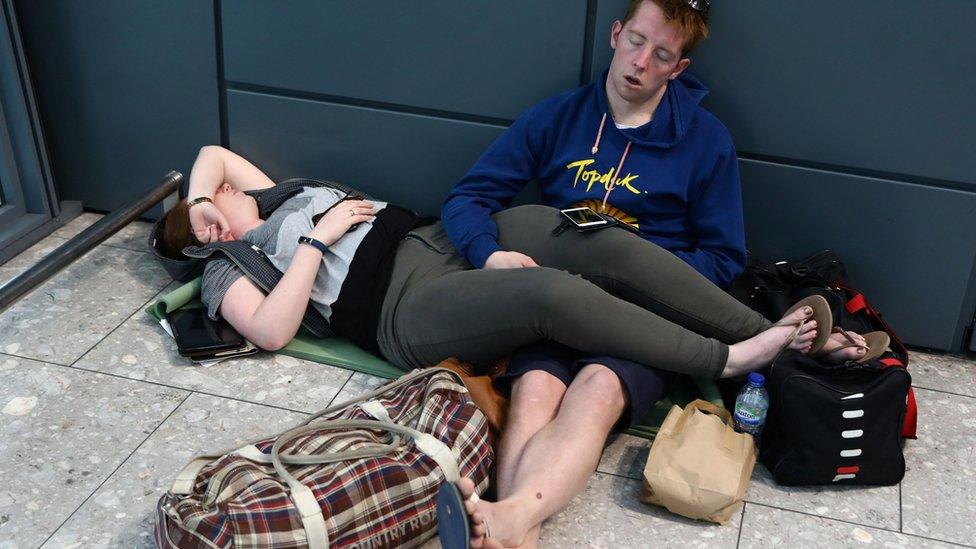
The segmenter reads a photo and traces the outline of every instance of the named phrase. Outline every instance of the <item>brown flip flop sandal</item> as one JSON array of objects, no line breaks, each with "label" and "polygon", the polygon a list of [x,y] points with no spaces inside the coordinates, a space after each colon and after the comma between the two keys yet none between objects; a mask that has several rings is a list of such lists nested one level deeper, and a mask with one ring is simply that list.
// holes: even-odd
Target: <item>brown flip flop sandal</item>
[{"label": "brown flip flop sandal", "polygon": [[797,302],[784,313],[783,317],[788,316],[800,308],[808,306],[813,310],[813,314],[802,321],[787,321],[781,320],[773,326],[795,326],[796,329],[784,345],[784,349],[789,346],[798,334],[803,325],[812,320],[817,322],[816,337],[811,345],[810,355],[817,353],[826,343],[832,332],[833,324],[832,313],[829,305],[825,298],[819,295],[811,295]]},{"label": "brown flip flop sandal", "polygon": [[867,361],[876,359],[887,351],[891,341],[890,337],[885,331],[875,331],[862,335],[865,339],[865,344],[868,348],[866,351],[865,356],[857,360],[859,364]]},{"label": "brown flip flop sandal", "polygon": [[818,353],[818,356],[823,356],[829,354],[848,348],[862,348],[866,351],[864,356],[856,360],[857,363],[861,363],[876,359],[886,352],[890,344],[890,337],[885,331],[876,331],[863,334],[865,340],[865,344],[857,344],[848,332],[838,327],[834,327],[831,333],[840,333],[850,342],[832,350],[828,353],[824,352]]}]

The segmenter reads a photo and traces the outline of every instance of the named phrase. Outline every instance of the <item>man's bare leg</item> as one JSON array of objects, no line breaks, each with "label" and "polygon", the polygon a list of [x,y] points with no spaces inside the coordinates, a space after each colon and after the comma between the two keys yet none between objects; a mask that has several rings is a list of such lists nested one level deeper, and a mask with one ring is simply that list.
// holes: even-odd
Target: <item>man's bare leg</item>
[{"label": "man's bare leg", "polygon": [[[581,492],[598,463],[608,434],[627,405],[620,379],[605,366],[592,364],[583,368],[566,391],[556,417],[528,440],[516,464],[507,493],[497,502],[465,502],[472,519],[473,547],[512,547],[524,544],[534,545],[538,537],[539,525],[547,518],[565,507],[574,496]],[[473,484],[467,478],[457,483],[464,497],[468,498],[473,491]],[[485,520],[491,529],[492,539],[483,539]]]},{"label": "man's bare leg", "polygon": [[[511,490],[513,477],[526,444],[535,434],[554,419],[567,388],[561,380],[542,370],[533,370],[524,374],[513,382],[509,407],[509,413],[499,446],[495,482],[499,500],[507,497]],[[527,535],[524,543],[525,547],[533,547],[538,539],[540,528],[537,524]]]},{"label": "man's bare leg", "polygon": [[499,499],[505,498],[509,493],[516,467],[526,444],[537,432],[554,419],[567,388],[563,382],[548,372],[541,370],[532,370],[518,377],[512,384],[508,415],[499,444],[495,480],[497,494]]}]

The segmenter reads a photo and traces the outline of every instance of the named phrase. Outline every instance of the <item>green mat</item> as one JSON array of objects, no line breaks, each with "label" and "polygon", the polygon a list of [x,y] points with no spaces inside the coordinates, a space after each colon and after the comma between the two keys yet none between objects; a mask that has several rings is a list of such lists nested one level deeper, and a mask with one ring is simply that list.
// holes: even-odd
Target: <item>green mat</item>
[{"label": "green mat", "polygon": [[[303,329],[288,345],[277,352],[298,358],[339,367],[387,379],[394,379],[403,375],[405,371],[360,348],[344,338],[320,339]],[[201,279],[197,278],[167,294],[147,308],[145,312],[158,321],[164,319],[166,314],[183,307],[196,307],[203,306],[199,299]]]},{"label": "green mat", "polygon": [[[394,379],[403,375],[405,371],[358,347],[345,338],[317,338],[303,329],[292,341],[278,352],[293,357],[364,373],[387,379]],[[629,429],[626,433],[652,440],[673,404],[683,406],[697,398],[702,398],[721,406],[722,402],[718,388],[712,380],[679,376],[666,397],[657,403],[654,410],[639,424]],[[199,297],[202,279],[197,278],[170,292],[147,308],[145,312],[157,321],[165,319],[167,313],[186,307],[202,307]]]}]

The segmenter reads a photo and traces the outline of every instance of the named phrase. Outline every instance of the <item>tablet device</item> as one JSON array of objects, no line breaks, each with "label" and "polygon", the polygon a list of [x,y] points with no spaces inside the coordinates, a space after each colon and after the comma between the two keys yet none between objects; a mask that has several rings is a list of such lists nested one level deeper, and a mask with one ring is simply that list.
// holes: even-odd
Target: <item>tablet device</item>
[{"label": "tablet device", "polygon": [[210,319],[205,308],[193,308],[177,310],[167,316],[175,338],[180,355],[188,358],[225,356],[248,347],[246,340],[231,326],[223,318],[216,321]]}]

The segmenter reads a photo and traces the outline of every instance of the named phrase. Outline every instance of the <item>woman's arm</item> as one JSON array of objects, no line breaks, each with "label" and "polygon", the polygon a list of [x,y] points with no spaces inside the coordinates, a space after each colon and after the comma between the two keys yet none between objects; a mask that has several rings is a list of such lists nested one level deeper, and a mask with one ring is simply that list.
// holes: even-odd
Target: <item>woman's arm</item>
[{"label": "woman's arm", "polygon": [[[247,277],[242,277],[232,284],[221,301],[220,314],[247,339],[262,349],[276,350],[288,344],[298,330],[310,297],[315,278],[322,265],[322,252],[311,246],[303,245],[298,248],[281,280],[267,296]],[[333,208],[323,216],[308,235],[330,246],[338,240],[355,224],[372,220],[374,211],[371,202],[351,200],[343,202],[341,207]]]},{"label": "woman's arm", "polygon": [[258,168],[242,157],[231,151],[222,147],[214,145],[209,145],[201,148],[192,168],[190,176],[188,195],[189,200],[203,196],[213,198],[217,188],[224,183],[228,183],[237,190],[244,191],[263,189],[274,186],[274,182]]},{"label": "woman's arm", "polygon": [[[209,145],[201,148],[192,168],[189,181],[188,202],[201,197],[213,199],[216,190],[226,182],[239,191],[255,190],[272,187],[274,183],[259,169],[242,157],[220,146]],[[205,243],[227,238],[230,232],[226,219],[212,203],[202,202],[194,205],[189,209],[191,226],[198,239]]]}]

